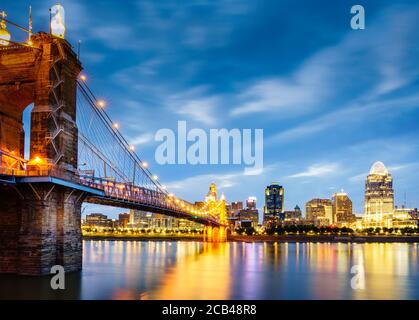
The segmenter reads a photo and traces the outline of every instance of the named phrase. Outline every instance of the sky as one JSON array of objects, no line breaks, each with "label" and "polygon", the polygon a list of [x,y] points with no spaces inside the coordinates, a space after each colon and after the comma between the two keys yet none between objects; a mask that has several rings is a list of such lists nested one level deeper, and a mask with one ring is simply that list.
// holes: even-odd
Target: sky
[{"label": "sky", "polygon": [[[211,182],[215,182],[229,201],[245,200],[249,196],[257,196],[259,209],[263,207],[265,187],[275,181],[285,187],[285,209],[291,209],[298,204],[301,208],[311,198],[330,198],[334,192],[344,190],[352,200],[355,213],[363,213],[365,178],[374,161],[383,161],[393,176],[396,204],[419,208],[419,126],[419,4],[415,1],[359,1],[260,0],[256,1],[218,0],[177,1],[173,0],[103,1],[61,0],[66,12],[67,38],[74,46],[81,40],[81,58],[88,83],[97,96],[106,100],[108,114],[121,125],[121,131],[130,143],[134,144],[139,155],[149,163],[151,169],[173,193],[190,201],[202,200]],[[245,175],[245,165],[159,165],[155,160],[155,151],[160,143],[153,138],[159,129],[168,128],[176,130],[178,121],[187,121],[187,128],[214,129],[264,129],[264,169]],[[49,9],[55,2],[35,0],[0,1],[0,11],[5,10],[11,20],[26,25],[28,5],[33,5],[34,31],[48,31]],[[362,3],[366,13],[366,30],[354,30],[350,28],[351,6]],[[124,209],[87,207],[83,214],[102,211],[113,216]],[[13,36],[17,39],[22,36],[17,32]]]}]

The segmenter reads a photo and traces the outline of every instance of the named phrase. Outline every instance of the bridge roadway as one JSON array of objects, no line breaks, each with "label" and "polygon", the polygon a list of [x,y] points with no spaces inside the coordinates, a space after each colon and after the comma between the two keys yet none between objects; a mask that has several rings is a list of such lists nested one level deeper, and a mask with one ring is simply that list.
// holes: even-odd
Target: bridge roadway
[{"label": "bridge roadway", "polygon": [[94,204],[145,211],[188,220],[207,226],[219,227],[224,225],[220,223],[217,219],[193,204],[170,195],[142,187],[136,186],[130,183],[122,183],[94,177],[75,174],[69,175],[57,168],[42,170],[17,170],[0,167],[0,183],[13,185],[26,184],[37,184],[48,183],[71,188],[71,189],[82,191],[86,194],[85,202]]}]

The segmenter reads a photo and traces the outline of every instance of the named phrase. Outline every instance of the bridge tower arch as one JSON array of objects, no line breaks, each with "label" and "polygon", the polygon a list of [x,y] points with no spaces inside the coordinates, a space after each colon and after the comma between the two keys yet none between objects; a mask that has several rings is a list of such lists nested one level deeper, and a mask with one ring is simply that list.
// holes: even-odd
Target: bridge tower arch
[{"label": "bridge tower arch", "polygon": [[[11,167],[13,160],[24,160],[24,137],[22,115],[25,108],[32,103],[30,134],[30,158],[26,165],[26,175],[36,177],[49,175],[44,173],[59,169],[62,178],[68,181],[73,179],[77,169],[78,133],[76,122],[77,78],[82,68],[81,64],[69,43],[65,40],[46,33],[40,33],[31,36],[32,46],[12,45],[0,47],[0,174],[13,176],[18,175],[22,165],[20,161],[15,161]],[[49,178],[32,183],[0,185],[0,273],[11,273],[29,275],[48,274],[53,265],[63,265],[66,271],[80,270],[82,265],[82,253],[80,219],[84,192],[69,186],[57,185]]]}]

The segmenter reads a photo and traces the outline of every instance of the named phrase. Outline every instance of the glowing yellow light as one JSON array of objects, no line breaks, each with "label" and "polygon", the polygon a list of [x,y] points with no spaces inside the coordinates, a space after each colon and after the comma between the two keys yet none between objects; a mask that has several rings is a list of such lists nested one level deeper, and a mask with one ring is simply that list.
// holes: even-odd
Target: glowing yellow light
[{"label": "glowing yellow light", "polygon": [[164,185],[163,185],[160,187],[164,190],[166,190],[168,188]]},{"label": "glowing yellow light", "polygon": [[97,106],[101,107],[99,108],[104,108],[106,105],[105,101],[101,100],[100,100],[98,101],[97,102]]},{"label": "glowing yellow light", "polygon": [[86,75],[82,74],[81,76],[80,74],[80,80],[83,80],[81,81],[86,82],[87,78]]},{"label": "glowing yellow light", "polygon": [[158,181],[158,176],[157,175],[153,175],[152,178],[152,179],[156,181],[157,179]]},{"label": "glowing yellow light", "polygon": [[143,168],[148,168],[148,163],[147,162],[143,162],[142,165]]},{"label": "glowing yellow light", "polygon": [[38,155],[37,158],[36,156],[34,160],[35,162],[36,163],[40,163],[41,161],[41,159]]},{"label": "glowing yellow light", "polygon": [[28,40],[27,43],[30,47],[31,46],[33,45],[33,42],[30,40]]},{"label": "glowing yellow light", "polygon": [[119,129],[119,124],[117,123],[113,123],[113,128],[115,129]]}]

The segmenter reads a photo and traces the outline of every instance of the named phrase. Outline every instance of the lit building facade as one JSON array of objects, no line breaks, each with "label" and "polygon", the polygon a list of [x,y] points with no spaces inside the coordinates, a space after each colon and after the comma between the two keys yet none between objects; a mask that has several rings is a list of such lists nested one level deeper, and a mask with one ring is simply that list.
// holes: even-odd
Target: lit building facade
[{"label": "lit building facade", "polygon": [[334,221],[331,223],[335,223],[339,226],[348,226],[356,221],[356,217],[353,213],[352,201],[345,192],[339,192],[341,193],[336,193],[332,196],[333,216]]},{"label": "lit building facade", "polygon": [[238,215],[238,219],[237,221],[242,227],[243,223],[243,222],[247,222],[251,227],[256,228],[258,227],[259,219],[259,213],[257,209],[247,208],[242,210],[241,210]]},{"label": "lit building facade", "polygon": [[303,224],[302,212],[299,206],[297,205],[296,205],[293,211],[285,211],[284,214],[284,225],[298,225]]},{"label": "lit building facade", "polygon": [[400,208],[395,208],[393,213],[392,222],[392,227],[395,228],[414,228],[418,227],[417,213],[418,213],[417,209],[414,209],[406,208],[403,206]]},{"label": "lit building facade", "polygon": [[265,197],[264,216],[263,221],[264,225],[271,223],[274,223],[279,221],[284,220],[284,188],[276,183],[274,183],[266,187],[265,192]]},{"label": "lit building facade", "polygon": [[233,216],[237,216],[240,211],[243,210],[243,202],[239,201],[235,201],[237,202],[232,202],[231,204],[231,208],[232,214]]},{"label": "lit building facade", "polygon": [[311,223],[317,226],[327,226],[334,223],[335,219],[333,213],[333,207],[331,199],[320,199],[316,198],[311,200],[307,202],[305,206],[306,210],[306,220]]},{"label": "lit building facade", "polygon": [[255,197],[248,197],[248,199],[246,201],[246,207],[247,209],[256,210],[257,208],[257,198]]},{"label": "lit building facade", "polygon": [[106,215],[98,213],[91,213],[93,214],[86,215],[86,218],[84,224],[85,226],[96,227],[113,227],[113,221],[106,216]]},{"label": "lit building facade", "polygon": [[375,162],[371,168],[365,184],[365,207],[364,226],[368,228],[371,227],[392,227],[392,217],[394,209],[394,202],[393,179],[385,166],[382,162]]}]

